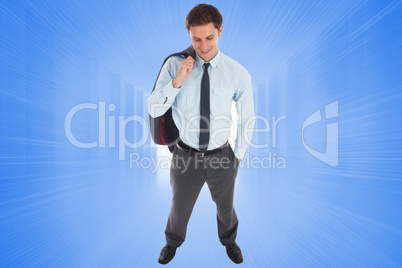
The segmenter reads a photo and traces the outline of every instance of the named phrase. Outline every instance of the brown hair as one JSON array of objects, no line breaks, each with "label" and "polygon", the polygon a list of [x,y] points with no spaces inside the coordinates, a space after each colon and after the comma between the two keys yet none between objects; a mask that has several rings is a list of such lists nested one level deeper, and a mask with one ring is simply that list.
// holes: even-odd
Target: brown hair
[{"label": "brown hair", "polygon": [[193,26],[199,26],[207,24],[211,22],[214,24],[215,28],[219,30],[222,24],[223,20],[222,16],[217,8],[211,5],[205,4],[198,4],[192,9],[191,9],[186,18],[186,27],[189,32],[190,27]]}]

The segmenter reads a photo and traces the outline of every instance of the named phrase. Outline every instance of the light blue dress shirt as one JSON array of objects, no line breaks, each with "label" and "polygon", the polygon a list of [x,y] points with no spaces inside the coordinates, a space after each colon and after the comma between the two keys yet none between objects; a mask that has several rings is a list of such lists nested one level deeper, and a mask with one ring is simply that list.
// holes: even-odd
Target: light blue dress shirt
[{"label": "light blue dress shirt", "polygon": [[[208,70],[210,81],[210,136],[208,150],[213,150],[225,144],[229,137],[231,127],[233,123],[231,113],[232,100],[236,103],[236,107],[238,119],[237,124],[237,133],[235,144],[234,152],[237,158],[242,159],[250,142],[254,125],[254,104],[253,99],[251,77],[247,70],[241,65],[218,50],[217,54],[210,62],[210,66]],[[201,81],[203,74],[205,61],[200,58],[197,53],[191,73],[184,83],[178,88],[173,88],[172,81],[176,76],[180,62],[184,57],[176,56],[170,57],[163,67],[159,76],[155,89],[147,100],[147,107],[149,114],[153,117],[158,117],[162,115],[171,107],[173,119],[179,131],[181,140],[186,144],[194,148],[199,148],[200,102]]]}]

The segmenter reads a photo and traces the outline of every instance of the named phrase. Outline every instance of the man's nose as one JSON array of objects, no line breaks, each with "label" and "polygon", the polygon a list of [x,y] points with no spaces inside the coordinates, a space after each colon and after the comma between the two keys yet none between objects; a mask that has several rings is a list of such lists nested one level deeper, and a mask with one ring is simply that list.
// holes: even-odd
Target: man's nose
[{"label": "man's nose", "polygon": [[200,48],[203,49],[207,49],[208,47],[207,42],[205,41],[201,41]]}]

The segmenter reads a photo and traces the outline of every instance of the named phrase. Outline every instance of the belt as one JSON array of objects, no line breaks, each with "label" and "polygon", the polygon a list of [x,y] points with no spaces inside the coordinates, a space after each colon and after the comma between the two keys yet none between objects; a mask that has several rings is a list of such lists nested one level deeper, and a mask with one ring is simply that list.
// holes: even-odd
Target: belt
[{"label": "belt", "polygon": [[202,152],[197,149],[191,147],[184,143],[180,140],[177,144],[177,146],[180,150],[188,152],[189,154],[198,156],[202,157],[215,154],[217,153],[221,153],[225,147],[229,145],[228,140],[225,144],[220,147],[216,149],[211,150],[204,152]]}]

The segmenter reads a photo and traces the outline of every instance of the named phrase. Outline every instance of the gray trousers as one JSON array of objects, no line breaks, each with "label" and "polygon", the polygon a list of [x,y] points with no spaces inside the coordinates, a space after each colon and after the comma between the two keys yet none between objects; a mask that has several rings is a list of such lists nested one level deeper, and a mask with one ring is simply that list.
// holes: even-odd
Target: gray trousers
[{"label": "gray trousers", "polygon": [[172,200],[171,207],[165,232],[167,244],[173,246],[180,246],[184,241],[186,236],[187,226],[189,220],[194,206],[201,190],[206,181],[213,200],[216,204],[217,210],[217,217],[218,233],[220,241],[223,245],[235,242],[237,233],[238,221],[233,205],[234,189],[239,166],[239,162],[230,146],[227,142],[226,146],[221,147],[219,151],[215,154],[206,156],[194,155],[188,150],[183,148],[179,145],[175,146],[171,163],[170,174],[170,182],[172,190]]}]

